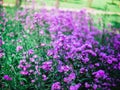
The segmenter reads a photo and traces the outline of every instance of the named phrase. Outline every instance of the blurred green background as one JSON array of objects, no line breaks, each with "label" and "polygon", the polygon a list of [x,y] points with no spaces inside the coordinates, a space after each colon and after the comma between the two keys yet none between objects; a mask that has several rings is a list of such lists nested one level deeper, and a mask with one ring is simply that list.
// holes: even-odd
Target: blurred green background
[{"label": "blurred green background", "polygon": [[[119,0],[93,0],[92,3],[91,8],[97,9],[100,10],[106,10],[106,8],[108,12],[109,11],[120,12],[120,8],[119,5],[120,1]],[[59,0],[60,2],[60,8],[67,8],[80,9],[84,7],[88,7],[89,0]],[[44,2],[46,6],[54,6],[56,1],[57,0],[36,0],[37,4],[40,6],[42,2]],[[4,3],[9,4],[15,4],[16,0],[4,0]],[[22,0],[22,4],[24,5],[25,4],[25,0]],[[113,1],[113,3],[111,2]]]},{"label": "blurred green background", "polygon": [[[104,19],[104,23],[107,25],[109,22],[113,27],[120,28],[120,0],[59,0],[59,8],[62,9],[68,9],[79,10],[83,8],[92,9],[92,10],[101,11],[107,13],[107,12],[111,12],[111,14],[102,14],[102,13],[100,14],[99,12],[99,16],[97,13],[94,17],[96,18],[94,19],[102,18]],[[36,7],[41,7],[44,3],[44,7],[55,7],[55,4],[57,0],[35,0],[36,2]],[[12,4],[13,5],[17,4],[16,3],[16,0],[4,0],[4,4],[6,4],[8,6]],[[22,0],[22,5],[26,6],[28,5],[32,5],[32,1],[28,3],[28,1],[26,4],[25,0]],[[8,7],[7,6],[7,11],[11,13],[13,13],[14,11],[12,12],[12,8]],[[91,5],[89,5],[90,2],[88,1],[92,1]],[[92,15],[92,12],[91,13]]]}]

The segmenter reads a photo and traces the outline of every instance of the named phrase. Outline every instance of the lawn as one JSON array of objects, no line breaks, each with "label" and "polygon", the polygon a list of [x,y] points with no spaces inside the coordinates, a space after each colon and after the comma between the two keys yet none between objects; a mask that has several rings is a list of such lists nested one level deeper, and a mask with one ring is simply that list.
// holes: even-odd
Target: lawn
[{"label": "lawn", "polygon": [[[120,8],[117,4],[119,3],[118,0],[115,0],[115,3],[113,4],[112,5],[111,0],[103,0],[105,1],[97,0],[93,0],[92,7],[93,8],[98,10],[109,11],[116,12],[120,12]],[[76,10],[86,7],[88,7],[88,3],[87,0],[68,0],[66,3],[64,0],[60,0],[60,8],[67,8],[78,9]],[[44,0],[44,1],[46,4],[46,6],[54,6],[55,4],[55,0]],[[15,4],[15,0],[4,0],[4,3],[9,3],[7,4],[11,3],[9,4]],[[40,5],[41,5],[41,4],[40,0],[37,0],[37,4]],[[24,5],[24,2],[23,3]]]}]

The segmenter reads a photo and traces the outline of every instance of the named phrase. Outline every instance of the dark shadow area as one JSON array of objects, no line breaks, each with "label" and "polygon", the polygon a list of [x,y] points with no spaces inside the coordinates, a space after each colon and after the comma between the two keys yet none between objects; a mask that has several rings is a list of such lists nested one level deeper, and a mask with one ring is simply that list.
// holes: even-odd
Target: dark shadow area
[{"label": "dark shadow area", "polygon": [[105,10],[105,8],[97,7],[92,6],[91,8],[93,8],[99,10]]},{"label": "dark shadow area", "polygon": [[110,21],[112,25],[112,27],[116,28],[120,28],[120,16],[115,14],[113,15],[112,15],[108,18],[110,18]]},{"label": "dark shadow area", "polygon": [[67,0],[68,1],[62,0],[60,1],[63,2],[70,3],[74,4],[72,3],[77,4],[82,4],[82,0],[81,2],[78,0],[71,1]]},{"label": "dark shadow area", "polygon": [[118,4],[114,3],[107,2],[107,4],[112,5],[116,5]]},{"label": "dark shadow area", "polygon": [[114,21],[110,22],[112,23],[112,27],[116,28],[120,28],[120,22]]},{"label": "dark shadow area", "polygon": [[116,86],[118,87],[111,88],[111,90],[120,90],[120,86]]}]

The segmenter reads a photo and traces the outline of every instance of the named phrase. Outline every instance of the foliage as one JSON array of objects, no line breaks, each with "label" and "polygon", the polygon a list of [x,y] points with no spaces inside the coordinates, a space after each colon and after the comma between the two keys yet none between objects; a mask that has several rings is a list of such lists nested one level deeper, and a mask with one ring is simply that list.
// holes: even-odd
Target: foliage
[{"label": "foliage", "polygon": [[6,21],[3,31],[2,35],[2,39],[0,42],[5,42],[1,44],[2,52],[0,52],[1,59],[0,63],[1,63],[0,77],[1,87],[4,90],[10,89],[15,90],[56,90],[79,90],[79,89],[83,90],[87,89],[94,90],[108,90],[113,88],[119,86],[120,80],[119,73],[120,75],[120,35],[118,31],[114,31],[111,27],[105,28],[103,23],[99,22],[99,27],[102,27],[102,30],[99,30],[94,21],[94,18],[91,18],[89,14],[88,15],[84,9],[79,12],[75,12],[55,10],[48,11],[44,9],[39,11],[37,11],[26,9],[16,11],[16,15],[14,17],[6,13],[4,17]]}]

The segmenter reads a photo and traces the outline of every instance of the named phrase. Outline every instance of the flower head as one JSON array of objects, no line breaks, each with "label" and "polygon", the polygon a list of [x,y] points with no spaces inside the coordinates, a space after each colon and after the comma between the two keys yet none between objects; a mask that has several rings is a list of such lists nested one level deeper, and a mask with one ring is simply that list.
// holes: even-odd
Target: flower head
[{"label": "flower head", "polygon": [[75,85],[70,86],[70,90],[78,90],[80,88],[81,84],[80,83]]},{"label": "flower head", "polygon": [[105,78],[106,76],[105,71],[103,70],[98,70],[97,72],[93,72],[93,76],[94,74],[96,78]]},{"label": "flower head", "polygon": [[13,79],[7,75],[3,75],[5,76],[3,78],[8,81],[11,81]]},{"label": "flower head", "polygon": [[61,89],[60,82],[56,82],[52,84],[52,86],[51,90],[60,90]]},{"label": "flower head", "polygon": [[24,48],[21,46],[17,46],[16,51],[18,52]]},{"label": "flower head", "polygon": [[51,70],[52,65],[52,61],[46,61],[45,63],[44,61],[41,67],[43,69],[47,71]]},{"label": "flower head", "polygon": [[33,49],[29,49],[31,50],[28,50],[28,54],[30,55],[34,54],[34,50]]},{"label": "flower head", "polygon": [[66,65],[67,66],[61,66],[59,72],[68,72],[70,69],[70,67]]}]

